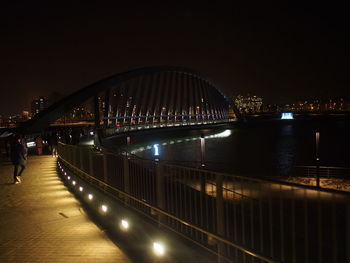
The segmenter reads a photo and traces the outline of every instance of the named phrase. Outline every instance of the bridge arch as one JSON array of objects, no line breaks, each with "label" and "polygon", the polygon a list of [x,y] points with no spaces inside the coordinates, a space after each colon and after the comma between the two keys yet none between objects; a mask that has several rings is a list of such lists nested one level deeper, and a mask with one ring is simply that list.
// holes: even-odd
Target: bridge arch
[{"label": "bridge arch", "polygon": [[163,66],[159,67],[153,67],[141,68],[117,74],[99,81],[77,91],[52,105],[38,114],[23,127],[28,131],[39,131],[53,123],[69,111],[92,98],[94,102],[94,119],[96,127],[102,124],[106,127],[113,127],[121,125],[137,125],[149,123],[182,123],[214,121],[222,121],[239,117],[239,113],[232,100],[207,78],[197,72],[184,68],[172,66]]}]

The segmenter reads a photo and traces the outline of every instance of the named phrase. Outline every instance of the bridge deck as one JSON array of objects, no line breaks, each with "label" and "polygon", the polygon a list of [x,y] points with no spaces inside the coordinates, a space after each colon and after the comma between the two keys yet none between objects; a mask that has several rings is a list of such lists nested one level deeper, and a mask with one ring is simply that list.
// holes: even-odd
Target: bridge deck
[{"label": "bridge deck", "polygon": [[22,175],[22,184],[15,185],[12,181],[12,174],[13,168],[10,162],[3,161],[0,165],[0,262],[131,262],[130,258],[113,243],[108,238],[104,232],[91,222],[78,202],[65,187],[56,174],[56,158],[49,156],[34,156],[29,158],[27,168]]}]

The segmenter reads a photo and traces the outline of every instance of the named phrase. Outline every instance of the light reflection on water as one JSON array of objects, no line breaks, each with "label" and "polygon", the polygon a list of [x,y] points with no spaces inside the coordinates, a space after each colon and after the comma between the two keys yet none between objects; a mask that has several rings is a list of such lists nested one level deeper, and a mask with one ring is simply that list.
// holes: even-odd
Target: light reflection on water
[{"label": "light reflection on water", "polygon": [[[192,136],[194,137],[179,139],[175,139],[177,140],[171,139],[170,141],[161,143],[161,145],[165,146],[169,144],[173,145],[171,144],[186,142],[200,140],[201,137],[199,136]],[[208,135],[204,136],[205,139],[222,138],[229,137],[232,133],[232,131],[227,129],[225,131]],[[132,148],[128,151],[132,154],[135,154],[143,152],[147,150],[151,150],[152,149],[152,145],[148,145],[144,147],[143,146],[138,148],[130,147]]]},{"label": "light reflection on water", "polygon": [[[322,122],[306,122],[270,123],[259,125],[236,127],[226,131],[206,131],[205,154],[206,169],[221,171],[235,174],[258,175],[288,175],[295,165],[315,165],[315,131],[320,131],[321,137],[321,165],[346,167],[350,167],[350,156],[347,151],[350,147],[350,121],[324,121]],[[157,133],[151,137],[152,144],[146,144],[129,149],[136,155],[142,158],[153,159],[152,145],[158,142],[160,150],[160,160],[199,168],[201,159],[200,148],[200,135],[203,131],[190,131],[192,136],[177,137],[173,134],[167,138],[158,139]],[[212,136],[216,134],[221,134],[227,132],[226,136]]]}]

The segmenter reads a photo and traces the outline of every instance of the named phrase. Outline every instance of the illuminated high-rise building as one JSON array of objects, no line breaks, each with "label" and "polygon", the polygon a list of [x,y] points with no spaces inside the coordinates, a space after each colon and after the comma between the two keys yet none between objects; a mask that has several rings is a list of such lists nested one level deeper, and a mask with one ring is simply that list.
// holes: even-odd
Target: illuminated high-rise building
[{"label": "illuminated high-rise building", "polygon": [[39,98],[32,101],[31,106],[31,112],[32,116],[34,116],[45,109],[47,106],[47,100],[43,97],[39,97]]},{"label": "illuminated high-rise building", "polygon": [[261,111],[263,102],[263,98],[256,96],[252,96],[248,94],[247,96],[239,95],[234,99],[236,105],[238,109],[241,113],[252,113]]}]

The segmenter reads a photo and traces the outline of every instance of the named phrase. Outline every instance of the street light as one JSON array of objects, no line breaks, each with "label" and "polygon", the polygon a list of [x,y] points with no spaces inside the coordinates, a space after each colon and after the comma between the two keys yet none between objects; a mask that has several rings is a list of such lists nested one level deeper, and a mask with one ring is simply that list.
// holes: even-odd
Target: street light
[{"label": "street light", "polygon": [[320,132],[316,132],[316,187],[319,188],[320,186],[320,173],[319,160],[320,162],[319,155],[319,146],[320,136]]},{"label": "street light", "polygon": [[204,134],[201,134],[200,140],[201,146],[201,167],[204,167],[205,166],[204,162],[205,150],[205,139]]}]

